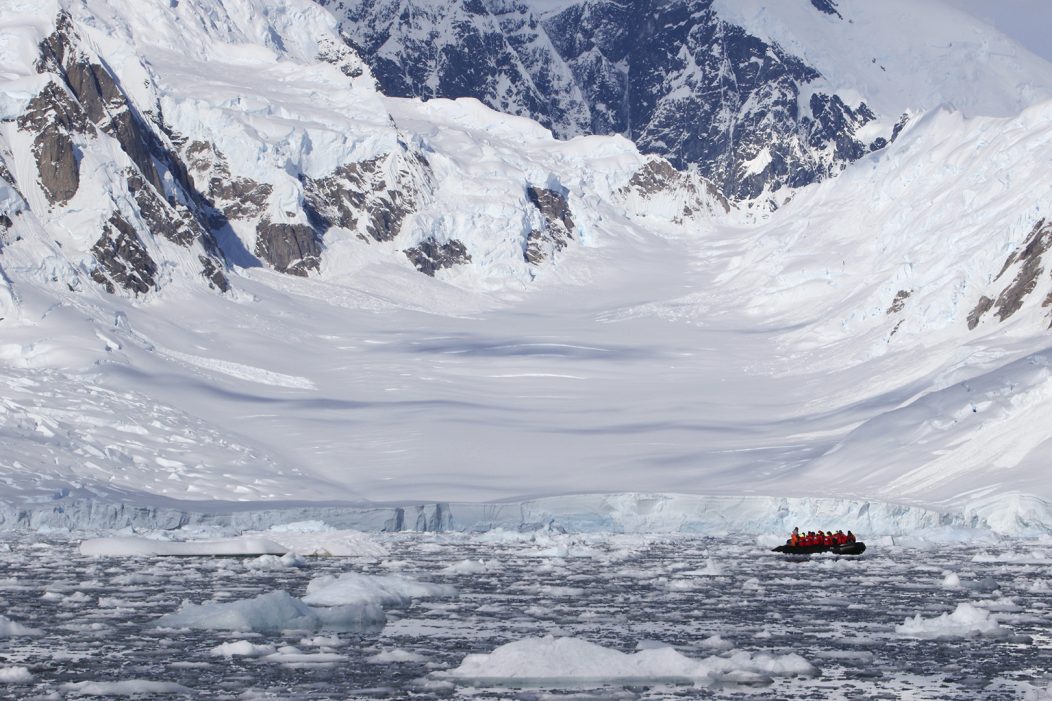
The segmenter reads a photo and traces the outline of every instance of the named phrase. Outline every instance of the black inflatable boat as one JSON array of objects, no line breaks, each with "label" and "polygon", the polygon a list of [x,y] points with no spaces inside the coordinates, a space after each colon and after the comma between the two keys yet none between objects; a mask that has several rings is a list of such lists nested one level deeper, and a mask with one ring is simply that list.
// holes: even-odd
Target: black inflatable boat
[{"label": "black inflatable boat", "polygon": [[782,545],[772,549],[772,551],[787,554],[797,554],[806,555],[824,553],[831,553],[841,555],[861,555],[866,549],[866,545],[862,542],[840,544],[828,546],[822,545],[798,546]]}]

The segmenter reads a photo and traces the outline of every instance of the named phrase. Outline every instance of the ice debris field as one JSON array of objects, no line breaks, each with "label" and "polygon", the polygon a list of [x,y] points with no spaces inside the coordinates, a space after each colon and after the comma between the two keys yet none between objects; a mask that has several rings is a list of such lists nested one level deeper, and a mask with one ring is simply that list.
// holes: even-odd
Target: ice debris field
[{"label": "ice debris field", "polygon": [[[0,693],[10,698],[185,697],[216,699],[348,699],[375,698],[529,699],[588,698],[640,699],[1052,699],[1052,540],[941,543],[879,537],[864,557],[785,558],[768,551],[773,537],[719,538],[677,535],[526,533],[496,530],[482,534],[357,534],[358,554],[314,559],[293,553],[218,558],[215,553],[281,545],[261,538],[173,544],[160,535],[89,540],[24,533],[9,542],[0,561]],[[332,532],[333,538],[348,543],[346,533]]]}]

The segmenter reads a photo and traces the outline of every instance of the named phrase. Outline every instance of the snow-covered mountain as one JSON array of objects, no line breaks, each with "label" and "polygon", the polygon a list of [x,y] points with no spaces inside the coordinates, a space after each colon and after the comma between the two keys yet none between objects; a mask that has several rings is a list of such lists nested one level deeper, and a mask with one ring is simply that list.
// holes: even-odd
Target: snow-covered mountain
[{"label": "snow-covered mountain", "polygon": [[499,111],[533,117],[562,137],[586,133],[625,135],[647,153],[662,155],[678,167],[694,166],[731,197],[783,199],[782,187],[799,187],[839,173],[845,165],[887,145],[911,116],[948,102],[970,114],[1003,116],[1052,93],[1044,63],[974,19],[934,0],[895,0],[876,4],[859,0],[787,0],[775,3],[758,0],[668,0],[625,3],[603,0],[319,0],[342,18],[341,28],[369,63],[386,94],[427,98],[472,96]]},{"label": "snow-covered mountain", "polygon": [[[669,2],[644,17],[600,2],[353,3],[326,8],[304,0],[77,0],[0,0],[0,496],[6,523],[180,523],[195,509],[230,512],[232,501],[251,501],[254,517],[296,501],[301,516],[332,502],[474,502],[471,507],[368,511],[361,522],[400,528],[547,521],[663,528],[711,527],[716,512],[727,527],[767,528],[794,514],[880,515],[881,529],[920,523],[987,524],[1006,531],[1052,527],[1047,473],[1051,278],[1048,272],[1052,68],[982,23],[936,2]],[[588,61],[611,69],[610,80],[668,119],[636,130],[635,112],[580,78]],[[395,65],[408,86],[490,86],[475,96],[515,114],[494,111],[475,98],[425,100],[383,94]],[[674,167],[705,159],[641,154],[677,132],[728,169]],[[778,189],[782,207],[770,214],[733,200]],[[712,107],[718,104],[736,141],[719,146]],[[896,38],[895,21],[909,6],[916,21]],[[622,31],[651,18],[649,41]],[[367,25],[380,33],[368,42],[355,32]]]}]

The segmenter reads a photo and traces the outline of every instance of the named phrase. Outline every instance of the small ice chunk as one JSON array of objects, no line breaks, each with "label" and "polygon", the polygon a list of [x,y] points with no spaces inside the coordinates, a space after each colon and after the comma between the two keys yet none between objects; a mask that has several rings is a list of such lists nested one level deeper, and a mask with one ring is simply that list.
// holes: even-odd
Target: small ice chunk
[{"label": "small ice chunk", "polygon": [[0,668],[0,683],[5,684],[19,684],[32,682],[34,677],[26,667],[18,666],[4,667]]},{"label": "small ice chunk", "polygon": [[266,554],[252,560],[245,562],[246,569],[257,571],[279,570],[283,569],[305,567],[306,561],[296,553],[290,552],[281,556]]},{"label": "small ice chunk", "polygon": [[43,635],[42,631],[38,629],[29,627],[11,620],[0,614],[0,637],[33,636],[38,636]]},{"label": "small ice chunk", "polygon": [[466,559],[450,564],[438,572],[442,575],[455,575],[482,574],[490,571],[492,563],[488,564],[482,560],[474,560]]},{"label": "small ice chunk", "polygon": [[953,572],[946,572],[941,585],[943,588],[952,589],[958,589],[962,587],[959,575]]},{"label": "small ice chunk", "polygon": [[943,640],[984,637],[989,638],[1008,638],[1012,636],[1011,630],[1000,625],[997,618],[986,610],[965,602],[959,604],[953,612],[926,619],[919,614],[912,618],[907,618],[902,625],[896,626],[895,632],[902,637],[937,640]]},{"label": "small ice chunk", "polygon": [[419,663],[426,662],[428,659],[421,655],[400,649],[394,649],[381,652],[365,659],[366,663],[375,664],[410,663]]},{"label": "small ice chunk", "polygon": [[722,651],[734,649],[734,643],[728,640],[723,639],[720,635],[716,634],[700,642],[700,647],[706,650],[717,651]]},{"label": "small ice chunk", "polygon": [[158,627],[263,632],[275,632],[286,630],[366,631],[382,627],[386,618],[380,606],[370,602],[324,608],[314,608],[280,590],[249,599],[220,603],[213,602],[200,604],[184,602],[178,611],[163,616],[156,621]]},{"label": "small ice chunk", "polygon": [[260,657],[266,655],[273,654],[276,650],[272,645],[257,645],[245,640],[223,643],[211,649],[210,654],[214,656],[222,656],[227,658],[231,658],[236,656],[245,657]]},{"label": "small ice chunk", "polygon": [[428,583],[394,575],[370,575],[348,572],[337,576],[327,575],[313,579],[308,585],[304,601],[311,605],[330,606],[358,605],[370,603],[376,605],[407,606],[413,598],[451,597],[456,595],[456,589],[450,585]]}]

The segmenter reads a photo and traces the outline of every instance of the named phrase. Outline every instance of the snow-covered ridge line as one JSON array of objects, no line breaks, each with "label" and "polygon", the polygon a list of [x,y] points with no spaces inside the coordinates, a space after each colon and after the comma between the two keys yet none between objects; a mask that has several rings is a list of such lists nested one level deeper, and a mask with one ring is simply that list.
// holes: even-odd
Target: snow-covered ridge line
[{"label": "snow-covered ridge line", "polygon": [[205,527],[236,533],[263,530],[278,525],[310,520],[325,522],[329,527],[377,532],[482,532],[499,529],[520,531],[553,530],[573,533],[768,534],[791,530],[796,524],[806,528],[847,528],[869,535],[900,535],[935,530],[969,529],[988,530],[1007,535],[1030,535],[1052,532],[1052,505],[1040,501],[1039,509],[1007,503],[998,508],[940,511],[924,507],[856,499],[686,495],[682,494],[594,494],[558,496],[518,502],[482,503],[440,503],[396,505],[248,505],[172,503],[166,506],[148,507],[84,497],[56,499],[47,503],[0,504],[0,530],[106,531],[120,529],[175,529]]}]

